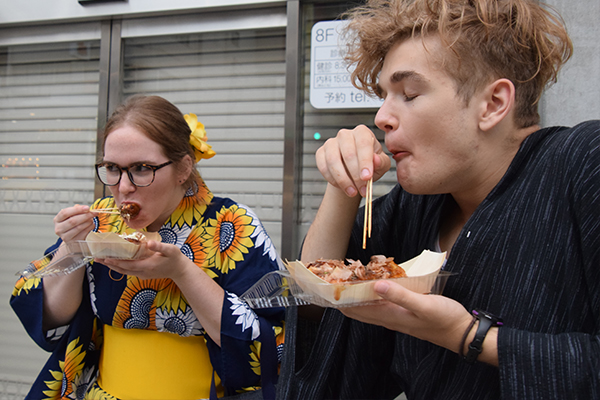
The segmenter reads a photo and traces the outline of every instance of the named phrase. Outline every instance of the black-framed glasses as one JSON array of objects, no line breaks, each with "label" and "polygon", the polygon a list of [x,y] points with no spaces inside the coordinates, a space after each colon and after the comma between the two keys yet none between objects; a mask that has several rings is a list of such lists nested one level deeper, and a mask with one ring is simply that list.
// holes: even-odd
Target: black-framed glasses
[{"label": "black-framed glasses", "polygon": [[107,186],[114,186],[118,185],[121,179],[124,170],[127,174],[131,183],[137,187],[146,187],[153,183],[156,171],[164,167],[173,163],[173,161],[169,161],[156,166],[143,163],[136,163],[126,167],[121,167],[113,163],[103,162],[95,165],[97,176],[102,183]]}]

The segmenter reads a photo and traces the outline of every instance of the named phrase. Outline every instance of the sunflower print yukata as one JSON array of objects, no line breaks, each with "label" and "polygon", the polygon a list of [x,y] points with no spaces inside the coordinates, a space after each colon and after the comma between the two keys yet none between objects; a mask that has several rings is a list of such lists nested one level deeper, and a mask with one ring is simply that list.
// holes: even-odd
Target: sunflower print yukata
[{"label": "sunflower print yukata", "polygon": [[[221,347],[217,346],[204,330],[179,289],[170,279],[153,279],[143,280],[133,276],[120,277],[118,273],[109,274],[109,269],[104,265],[92,262],[86,265],[82,303],[70,325],[45,332],[42,328],[42,296],[43,278],[19,279],[12,293],[11,304],[30,336],[44,349],[52,354],[28,394],[28,399],[116,399],[97,385],[98,366],[103,340],[103,328],[105,324],[116,328],[148,330],[176,334],[183,337],[204,336],[212,365],[227,395],[259,388],[261,376],[260,348],[261,344],[260,323],[268,323],[276,336],[279,355],[282,346],[284,310],[280,309],[252,310],[238,297],[266,273],[279,269],[282,264],[270,239],[256,215],[247,207],[226,198],[215,197],[203,183],[195,190],[189,189],[178,207],[159,231],[163,242],[173,244],[220,285],[225,291],[221,323]],[[119,215],[100,214],[95,219],[94,231],[123,233],[129,230]],[[114,198],[108,197],[96,201],[92,208],[115,207]],[[36,262],[39,269],[49,260],[45,258]],[[45,252],[50,253],[60,245],[60,240]]]}]

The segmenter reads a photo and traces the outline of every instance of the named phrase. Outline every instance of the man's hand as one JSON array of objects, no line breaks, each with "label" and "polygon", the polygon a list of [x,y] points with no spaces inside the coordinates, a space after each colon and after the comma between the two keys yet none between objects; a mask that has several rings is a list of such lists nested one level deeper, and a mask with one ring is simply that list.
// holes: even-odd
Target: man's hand
[{"label": "man's hand", "polygon": [[364,196],[366,191],[366,182],[372,178],[375,182],[389,170],[391,163],[390,158],[385,154],[381,145],[371,130],[362,124],[351,130],[345,129],[340,130],[335,138],[330,138],[317,150],[316,157],[317,167],[326,180],[332,185],[352,197],[359,193]]},{"label": "man's hand", "polygon": [[389,329],[407,334],[430,342],[458,353],[462,338],[472,319],[471,314],[459,303],[452,299],[439,295],[419,294],[411,291],[396,283],[383,280],[375,283],[375,291],[387,301],[380,304],[367,306],[343,308],[339,309],[347,316],[368,323],[383,326]]}]

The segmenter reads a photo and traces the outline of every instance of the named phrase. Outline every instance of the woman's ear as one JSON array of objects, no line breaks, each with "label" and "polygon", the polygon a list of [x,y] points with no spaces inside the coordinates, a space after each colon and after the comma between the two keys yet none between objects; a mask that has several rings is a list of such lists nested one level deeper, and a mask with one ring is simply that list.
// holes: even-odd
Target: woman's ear
[{"label": "woman's ear", "polygon": [[494,127],[512,113],[515,103],[515,88],[513,83],[509,79],[503,78],[495,81],[488,85],[482,92],[483,98],[483,103],[482,112],[480,116],[479,127],[482,131],[488,131]]},{"label": "woman's ear", "polygon": [[187,181],[194,167],[194,164],[191,157],[189,155],[185,155],[179,164],[178,175],[178,184],[182,184]]}]

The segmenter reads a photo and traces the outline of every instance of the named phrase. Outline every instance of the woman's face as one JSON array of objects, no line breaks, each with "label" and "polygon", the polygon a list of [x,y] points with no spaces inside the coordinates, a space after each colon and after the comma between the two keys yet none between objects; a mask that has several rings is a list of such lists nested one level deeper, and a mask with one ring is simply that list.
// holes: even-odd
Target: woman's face
[{"label": "woman's face", "polygon": [[[169,164],[155,171],[154,181],[147,187],[136,187],[123,170],[119,184],[109,187],[118,207],[125,203],[136,203],[140,208],[140,213],[128,221],[130,228],[139,229],[147,227],[149,231],[157,231],[163,224],[179,204],[185,192],[180,182],[186,178],[176,167],[175,164]],[[143,163],[149,165],[158,166],[169,161],[162,151],[161,147],[138,129],[130,126],[123,126],[111,132],[106,139],[104,149],[104,162],[115,164],[120,167],[128,167],[134,164]]]}]

